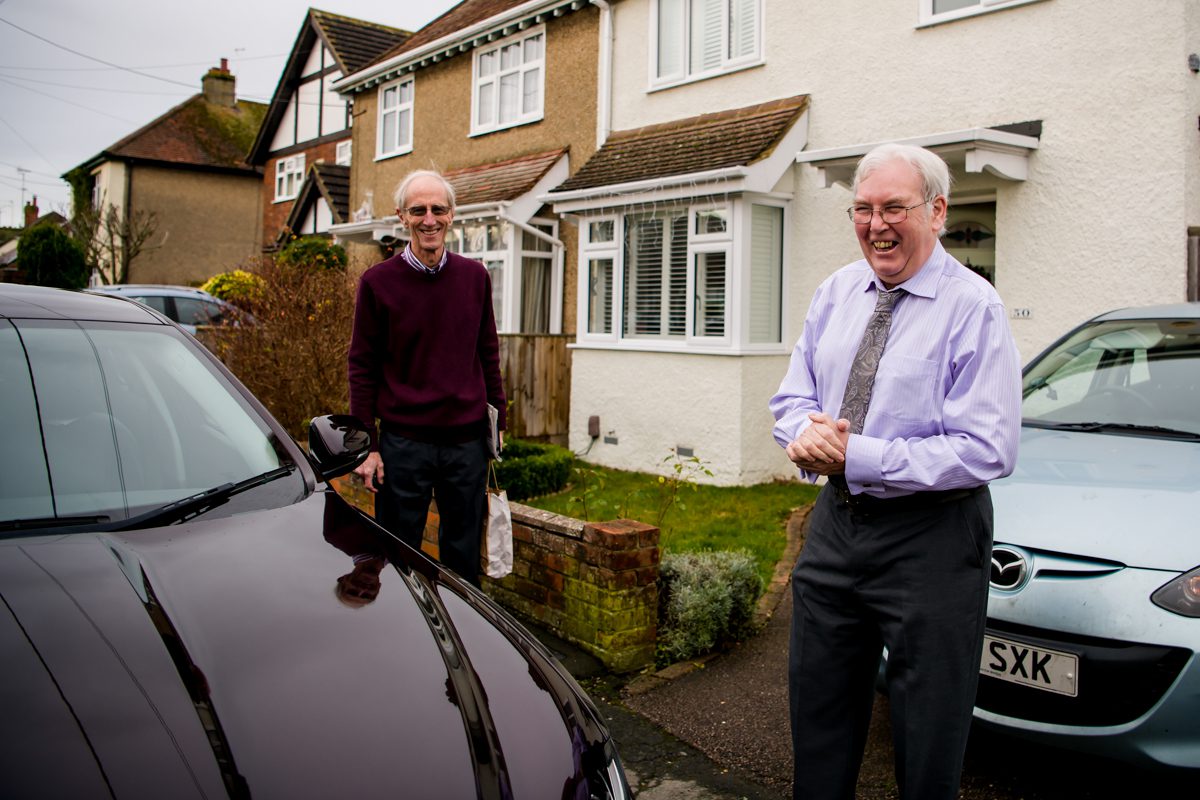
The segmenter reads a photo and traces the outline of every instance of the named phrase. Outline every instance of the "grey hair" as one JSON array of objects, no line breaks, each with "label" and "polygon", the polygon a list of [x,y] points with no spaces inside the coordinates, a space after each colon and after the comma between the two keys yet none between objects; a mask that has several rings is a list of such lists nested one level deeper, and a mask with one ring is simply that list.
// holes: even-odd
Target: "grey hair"
[{"label": "grey hair", "polygon": [[922,182],[924,200],[931,203],[939,194],[949,200],[950,186],[950,176],[948,166],[942,158],[929,150],[917,146],[897,143],[887,143],[875,147],[861,158],[854,173],[852,189],[856,193],[860,181],[866,178],[871,172],[887,163],[898,160],[903,161],[915,169],[920,177]]},{"label": "grey hair", "polygon": [[402,208],[406,206],[405,199],[412,183],[416,180],[423,178],[432,178],[441,184],[445,191],[448,204],[453,211],[456,207],[456,196],[454,188],[444,176],[437,172],[430,170],[415,170],[404,177],[395,190],[394,197],[396,208]]}]

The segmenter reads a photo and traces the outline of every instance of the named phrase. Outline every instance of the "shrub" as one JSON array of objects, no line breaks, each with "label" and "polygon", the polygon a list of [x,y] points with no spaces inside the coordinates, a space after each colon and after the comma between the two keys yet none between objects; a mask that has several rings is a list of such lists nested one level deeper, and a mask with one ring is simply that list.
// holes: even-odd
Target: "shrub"
[{"label": "shrub", "polygon": [[747,551],[707,551],[703,552],[664,555],[661,560],[657,657],[660,663],[666,664],[704,654],[723,644],[735,642],[752,632],[755,606],[763,590],[755,559]]},{"label": "shrub", "polygon": [[554,445],[515,440],[505,440],[501,461],[495,462],[497,480],[500,486],[507,491],[509,499],[516,500],[539,496],[558,491],[565,487],[570,476],[574,457],[570,450]]},{"label": "shrub", "polygon": [[214,296],[227,301],[245,310],[250,310],[256,305],[263,292],[263,279],[247,270],[238,269],[232,271],[218,274],[212,277],[199,288]]},{"label": "shrub", "polygon": [[18,262],[30,284],[72,290],[82,289],[87,284],[87,271],[83,252],[70,236],[55,225],[42,223],[33,227],[22,235],[18,244]]},{"label": "shrub", "polygon": [[251,309],[257,322],[237,327],[227,326],[201,330],[200,339],[234,372],[294,437],[306,442],[308,421],[315,415],[348,412],[347,352],[353,319],[355,292],[353,280],[338,270],[285,268],[266,260],[248,267],[263,288]]},{"label": "shrub", "polygon": [[312,236],[289,239],[276,256],[276,263],[282,267],[300,266],[307,269],[344,271],[347,264],[347,256],[344,248],[323,237]]}]

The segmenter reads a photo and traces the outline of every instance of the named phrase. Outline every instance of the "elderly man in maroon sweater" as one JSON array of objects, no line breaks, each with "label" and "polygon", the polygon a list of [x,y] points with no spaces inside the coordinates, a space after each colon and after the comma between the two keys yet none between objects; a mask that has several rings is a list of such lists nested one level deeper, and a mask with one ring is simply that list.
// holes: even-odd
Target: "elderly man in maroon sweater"
[{"label": "elderly man in maroon sweater", "polygon": [[487,443],[488,403],[499,409],[499,429],[505,429],[505,398],[499,366],[499,345],[493,310],[491,279],[483,264],[445,250],[445,240],[454,216],[455,191],[440,174],[419,170],[405,177],[396,191],[397,212],[411,239],[403,252],[368,269],[360,281],[349,353],[350,412],[373,430],[372,452],[356,471],[371,491],[383,490],[377,501],[380,521],[412,547],[419,549],[431,498],[436,496],[441,523],[439,550],[442,563],[467,580],[478,585],[489,449]]}]

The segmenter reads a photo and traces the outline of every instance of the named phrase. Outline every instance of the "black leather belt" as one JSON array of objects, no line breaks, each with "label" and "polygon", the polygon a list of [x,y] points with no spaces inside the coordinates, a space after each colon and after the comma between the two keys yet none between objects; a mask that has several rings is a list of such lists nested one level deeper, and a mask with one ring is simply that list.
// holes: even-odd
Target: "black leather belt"
[{"label": "black leather belt", "polygon": [[828,482],[838,502],[847,507],[852,515],[860,517],[873,517],[926,509],[969,497],[981,491],[983,486],[959,489],[934,491],[921,491],[906,495],[890,498],[879,498],[865,494],[851,494],[843,475],[829,476]]}]

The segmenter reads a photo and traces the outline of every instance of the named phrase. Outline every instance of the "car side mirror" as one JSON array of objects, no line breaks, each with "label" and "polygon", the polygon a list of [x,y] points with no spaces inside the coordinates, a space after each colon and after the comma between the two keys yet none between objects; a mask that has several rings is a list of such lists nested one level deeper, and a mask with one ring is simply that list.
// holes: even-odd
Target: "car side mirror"
[{"label": "car side mirror", "polygon": [[316,417],[311,420],[309,428],[309,452],[322,478],[328,480],[350,472],[366,459],[370,448],[370,435],[366,427],[355,416],[340,414]]}]

